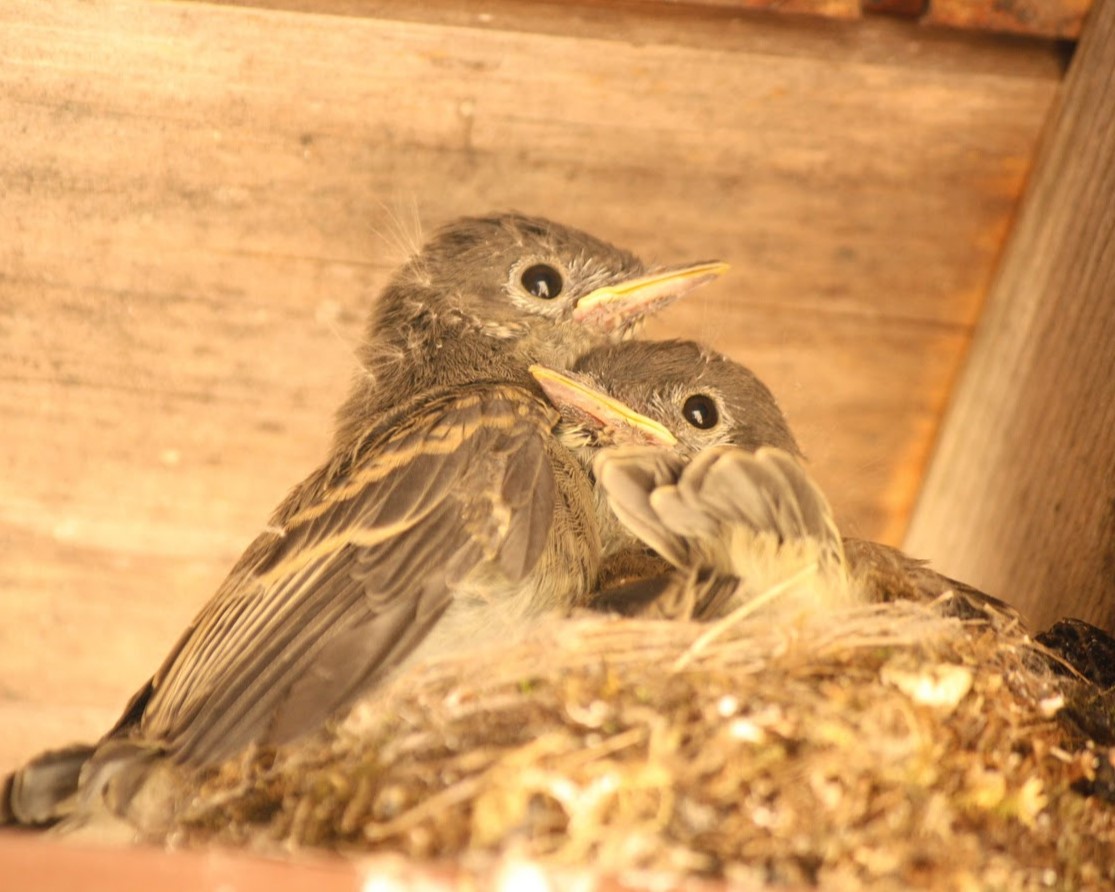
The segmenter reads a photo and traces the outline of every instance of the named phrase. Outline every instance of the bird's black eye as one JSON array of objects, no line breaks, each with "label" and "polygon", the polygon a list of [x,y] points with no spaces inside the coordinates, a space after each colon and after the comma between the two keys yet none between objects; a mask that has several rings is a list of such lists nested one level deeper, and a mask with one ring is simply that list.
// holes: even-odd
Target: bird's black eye
[{"label": "bird's black eye", "polygon": [[695,394],[687,397],[682,410],[686,421],[693,426],[703,430],[711,428],[716,425],[719,420],[719,412],[715,401],[709,396],[702,394]]},{"label": "bird's black eye", "polygon": [[547,300],[555,298],[561,293],[563,286],[563,280],[561,274],[551,266],[544,264],[534,264],[524,270],[520,278],[521,283],[527,292],[539,298]]}]

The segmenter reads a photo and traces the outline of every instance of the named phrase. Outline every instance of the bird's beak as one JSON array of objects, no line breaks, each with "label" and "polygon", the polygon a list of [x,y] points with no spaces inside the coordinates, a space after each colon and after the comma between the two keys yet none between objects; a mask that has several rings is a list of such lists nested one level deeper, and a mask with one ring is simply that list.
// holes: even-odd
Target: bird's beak
[{"label": "bird's beak", "polygon": [[658,422],[635,411],[625,404],[578,380],[544,366],[532,365],[529,370],[553,404],[560,410],[574,409],[594,422],[602,429],[611,431],[624,444],[640,444],[670,447],[676,445],[677,440],[667,428]]},{"label": "bird's beak", "polygon": [[722,275],[730,267],[722,261],[707,261],[699,263],[669,268],[650,274],[599,288],[580,298],[574,307],[572,317],[575,322],[589,325],[607,333],[630,325],[647,315],[657,311],[692,290]]}]

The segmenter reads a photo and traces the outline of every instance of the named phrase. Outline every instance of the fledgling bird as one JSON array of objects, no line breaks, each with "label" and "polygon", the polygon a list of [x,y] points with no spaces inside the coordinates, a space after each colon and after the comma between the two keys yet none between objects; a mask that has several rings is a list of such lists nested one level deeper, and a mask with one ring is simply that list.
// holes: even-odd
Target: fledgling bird
[{"label": "fledgling bird", "polygon": [[282,743],[315,729],[422,649],[450,648],[545,610],[563,611],[583,601],[596,582],[600,549],[591,491],[584,469],[552,436],[558,417],[527,372],[530,362],[545,361],[561,367],[590,346],[626,336],[646,314],[724,271],[715,261],[649,272],[634,256],[574,229],[516,214],[462,219],[443,228],[394,276],[375,306],[361,358],[363,370],[341,411],[330,458],[293,490],[105,738],[97,744],[45,753],[7,779],[0,794],[0,822],[43,824],[100,801],[121,814],[165,766],[213,764],[250,744]]},{"label": "fledgling bird", "polygon": [[[617,516],[610,533],[602,526],[605,536],[627,548],[602,569],[602,588],[595,605],[625,614],[716,617],[752,594],[783,582],[814,563],[823,584],[819,589],[828,602],[908,600],[930,601],[951,593],[945,609],[962,616],[1018,616],[1009,605],[927,568],[925,563],[884,544],[840,536],[825,496],[808,473],[787,422],[772,394],[750,370],[693,342],[630,342],[597,348],[578,361],[568,375],[545,369],[539,377],[550,398],[563,412],[566,440],[604,450],[593,455],[597,500],[611,506]],[[662,425],[677,440],[669,449],[640,447],[641,432],[650,424]],[[634,534],[658,555],[650,558],[622,545],[625,530]]]},{"label": "fledgling bird", "polygon": [[[539,364],[531,370],[552,403],[563,413],[558,437],[590,467],[600,449],[618,446],[635,446],[672,438],[671,452],[687,459],[703,449],[728,444],[752,451],[762,446],[776,446],[793,455],[801,455],[797,443],[771,391],[749,369],[690,340],[659,341],[629,341],[592,350],[578,359],[568,373]],[[629,543],[629,533],[616,522],[602,529],[605,556]],[[598,510],[602,519],[610,518],[610,511]]]},{"label": "fledgling bird", "polygon": [[[769,389],[748,368],[690,341],[627,342],[595,350],[579,360],[569,374],[537,367],[533,373],[564,417],[559,436],[594,467],[605,563],[594,607],[630,614],[712,618],[755,593],[791,577],[813,562],[824,579],[828,594],[845,593],[843,548],[829,505],[800,463],[800,452],[786,420]],[[675,441],[667,448],[643,444],[668,437]],[[653,556],[633,546],[632,534],[653,551]]]}]

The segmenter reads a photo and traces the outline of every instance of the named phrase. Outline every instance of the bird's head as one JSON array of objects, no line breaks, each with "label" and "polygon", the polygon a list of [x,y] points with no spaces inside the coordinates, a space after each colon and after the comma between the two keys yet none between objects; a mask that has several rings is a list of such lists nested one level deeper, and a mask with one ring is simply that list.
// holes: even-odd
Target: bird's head
[{"label": "bird's head", "polygon": [[747,368],[718,353],[691,341],[630,341],[595,349],[578,359],[569,373],[535,365],[530,371],[562,415],[561,435],[572,445],[596,448],[632,445],[658,445],[686,458],[707,447],[730,444],[752,451],[762,446],[775,446],[797,456],[801,453],[783,414],[769,389]]},{"label": "bird's head", "polygon": [[599,345],[619,340],[631,333],[646,316],[722,273],[727,265],[715,261],[649,270],[632,254],[581,231],[540,218],[508,213],[460,219],[443,226],[400,271],[381,299],[380,319],[373,323],[379,333],[406,327],[407,319],[423,320],[440,332],[456,332],[465,337],[478,334],[529,361],[565,369],[575,357]]}]

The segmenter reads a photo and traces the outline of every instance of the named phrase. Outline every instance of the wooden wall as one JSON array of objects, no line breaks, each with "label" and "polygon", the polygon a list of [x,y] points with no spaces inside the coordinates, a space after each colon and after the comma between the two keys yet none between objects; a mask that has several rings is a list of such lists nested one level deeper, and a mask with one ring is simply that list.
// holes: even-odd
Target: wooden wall
[{"label": "wooden wall", "polygon": [[944,571],[1010,599],[1040,629],[1070,615],[1115,631],[1115,170],[1115,108],[1110,101],[1115,82],[1115,0],[1098,0],[1074,58],[1006,249],[962,376],[954,393],[906,540],[913,552],[931,554]]},{"label": "wooden wall", "polygon": [[391,268],[424,229],[461,214],[511,207],[573,223],[663,262],[720,256],[734,263],[731,275],[670,313],[649,332],[703,338],[753,366],[774,387],[849,532],[900,542],[944,406],[964,354],[1062,73],[1063,59],[1052,43],[961,35],[890,21],[828,22],[670,4],[552,5],[541,3],[334,3],[329,14],[253,6],[108,0],[9,0],[0,10],[0,457],[0,769],[39,747],[97,735],[152,668],[280,498],[323,454],[333,409],[346,389],[364,314]]}]

